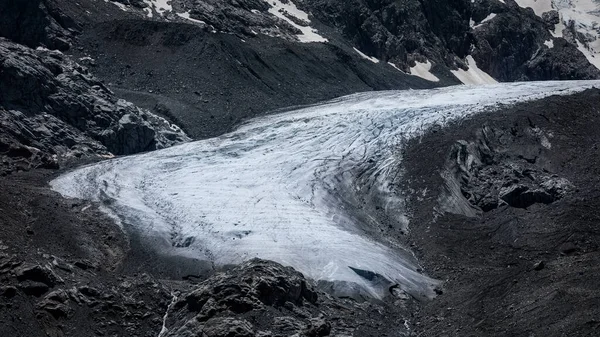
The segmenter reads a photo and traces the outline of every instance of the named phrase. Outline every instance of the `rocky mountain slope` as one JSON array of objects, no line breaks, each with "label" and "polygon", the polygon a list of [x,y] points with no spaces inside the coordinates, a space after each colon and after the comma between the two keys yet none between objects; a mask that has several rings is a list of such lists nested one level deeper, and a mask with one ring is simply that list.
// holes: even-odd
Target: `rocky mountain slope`
[{"label": "rocky mountain slope", "polygon": [[296,105],[304,105],[359,91],[428,88],[454,84],[557,79],[590,79],[599,77],[597,18],[599,5],[593,0],[17,0],[0,2],[0,336],[8,336],[286,336],[596,336],[598,331],[598,211],[598,90],[502,108],[446,128],[435,127],[403,149],[405,179],[393,191],[407,198],[411,225],[409,233],[392,227],[371,229],[380,236],[401,236],[427,273],[441,282],[432,301],[413,298],[397,286],[383,288],[389,295],[381,300],[332,296],[299,272],[270,261],[255,260],[222,269],[186,256],[161,255],[151,248],[165,242],[148,242],[104,212],[106,204],[64,199],[48,187],[48,182],[73,167],[114,156],[155,150],[199,138],[221,135],[248,118]]},{"label": "rocky mountain slope", "polygon": [[415,320],[421,322],[419,336],[595,336],[600,326],[597,317],[600,306],[599,282],[594,275],[598,272],[600,230],[598,226],[598,169],[600,140],[597,133],[600,92],[596,89],[567,97],[555,97],[484,114],[442,130],[433,130],[420,139],[412,142],[404,154],[407,161],[406,178],[401,190],[429,191],[425,194],[417,193],[411,195],[413,225],[410,236],[418,255],[435,276],[445,280],[444,294],[422,307]]},{"label": "rocky mountain slope", "polygon": [[109,1],[83,0],[76,3],[64,0],[20,1],[3,3],[0,35],[32,47],[42,45],[51,49],[69,49],[68,53],[90,66],[94,73],[123,98],[171,119],[197,138],[209,137],[231,129],[245,119],[274,109],[313,103],[353,92],[386,89],[427,88],[449,84],[533,80],[598,78],[600,72],[595,65],[594,2],[588,1],[465,0],[443,1],[430,0],[374,1],[301,0],[289,1],[246,0],[242,1],[129,0]]},{"label": "rocky mountain slope", "polygon": [[0,38],[0,146],[3,162],[0,173],[5,174],[15,170],[40,167],[57,168],[60,161],[76,157],[124,155],[166,147],[189,139],[178,127],[115,96],[107,87],[93,77],[86,68],[79,65],[58,51],[52,51],[39,47],[35,50]]}]

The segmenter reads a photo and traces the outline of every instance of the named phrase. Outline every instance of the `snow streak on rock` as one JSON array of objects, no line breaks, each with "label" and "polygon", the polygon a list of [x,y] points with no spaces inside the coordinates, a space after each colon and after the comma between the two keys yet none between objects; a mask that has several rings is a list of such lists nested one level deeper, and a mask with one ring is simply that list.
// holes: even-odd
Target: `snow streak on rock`
[{"label": "snow streak on rock", "polygon": [[435,281],[417,272],[418,267],[411,253],[391,238],[377,239],[378,226],[383,225],[383,219],[392,219],[393,226],[408,225],[403,200],[393,186],[401,177],[401,161],[399,151],[405,139],[419,135],[430,126],[466,117],[487,107],[539,98],[552,94],[567,94],[589,87],[600,82],[528,82],[475,87],[461,86],[433,90],[367,93],[349,96],[321,105],[254,120],[235,131],[217,138],[199,141],[141,155],[118,158],[78,169],[52,181],[53,188],[66,196],[104,202],[104,207],[123,222],[148,235],[170,241],[175,253],[209,260],[218,265],[236,263],[255,257],[273,260],[294,267],[311,278],[334,282],[338,285],[357,285],[377,298],[384,295],[390,282],[400,284],[403,289],[416,295],[431,296]]},{"label": "snow streak on rock", "polygon": [[554,37],[565,37],[562,31],[566,28],[571,29],[579,34],[568,39],[572,43],[576,44],[577,48],[582,52],[591,64],[600,70],[600,3],[596,0],[516,0],[519,6],[532,8],[537,15],[542,17],[543,13],[553,10],[558,11],[560,20],[552,33]]}]

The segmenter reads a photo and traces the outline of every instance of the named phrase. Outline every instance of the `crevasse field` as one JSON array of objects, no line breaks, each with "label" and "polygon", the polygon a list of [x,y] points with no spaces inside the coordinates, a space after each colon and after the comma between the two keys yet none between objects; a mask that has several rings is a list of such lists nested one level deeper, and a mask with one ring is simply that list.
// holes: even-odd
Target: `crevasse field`
[{"label": "crevasse field", "polygon": [[174,248],[166,253],[197,257],[221,266],[257,257],[292,266],[311,278],[359,288],[378,298],[384,296],[386,289],[382,284],[399,284],[405,291],[422,296],[431,296],[436,282],[416,271],[419,267],[411,253],[392,238],[377,239],[377,235],[372,235],[382,219],[391,219],[395,227],[409,230],[410,214],[405,213],[404,202],[394,183],[402,178],[400,150],[405,140],[417,136],[434,124],[443,125],[500,104],[508,104],[536,99],[555,94],[569,94],[600,84],[593,81],[565,81],[500,84],[473,87],[463,86],[417,91],[372,92],[352,95],[322,104],[250,121],[235,131],[216,138],[192,142],[163,150],[105,161],[68,172],[50,183],[63,196],[103,202],[103,209],[142,234],[164,239]]}]

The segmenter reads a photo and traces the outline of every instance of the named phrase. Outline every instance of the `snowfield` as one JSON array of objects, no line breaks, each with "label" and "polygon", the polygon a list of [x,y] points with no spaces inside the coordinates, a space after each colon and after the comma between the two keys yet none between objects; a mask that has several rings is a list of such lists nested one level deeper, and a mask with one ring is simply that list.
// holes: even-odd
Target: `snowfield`
[{"label": "snowfield", "polygon": [[[486,86],[459,86],[430,90],[361,93],[341,98],[324,104],[252,120],[233,132],[216,138],[193,142],[159,151],[100,162],[65,174],[51,182],[51,186],[64,196],[102,202],[105,211],[141,233],[168,242],[170,247],[165,253],[189,256],[210,261],[219,266],[258,257],[292,266],[313,279],[333,282],[338,289],[360,289],[375,297],[384,297],[390,284],[396,284],[409,293],[421,296],[432,296],[436,281],[417,272],[418,265],[412,254],[393,238],[377,239],[378,226],[392,225],[407,231],[409,215],[405,213],[404,200],[394,186],[402,177],[400,150],[404,140],[417,136],[434,124],[442,125],[503,103],[507,104],[536,99],[555,94],[569,94],[600,84],[596,81],[499,83]],[[384,219],[393,219],[391,224],[384,223]]]}]

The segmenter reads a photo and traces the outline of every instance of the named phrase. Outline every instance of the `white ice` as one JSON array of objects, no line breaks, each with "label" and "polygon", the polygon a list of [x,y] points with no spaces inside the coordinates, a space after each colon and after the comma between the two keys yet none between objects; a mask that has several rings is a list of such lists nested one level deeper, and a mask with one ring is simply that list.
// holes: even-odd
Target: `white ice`
[{"label": "white ice", "polygon": [[[102,202],[104,210],[141,233],[176,245],[187,240],[190,246],[172,249],[169,253],[206,259],[218,265],[236,263],[255,257],[273,260],[294,267],[313,279],[358,284],[376,297],[382,297],[386,290],[374,285],[354,272],[350,267],[375,272],[412,293],[430,295],[434,281],[418,273],[416,259],[393,238],[375,239],[381,212],[401,226],[407,226],[407,216],[401,194],[393,187],[402,177],[400,152],[405,140],[419,135],[430,126],[460,119],[501,103],[508,104],[540,98],[553,94],[570,94],[600,83],[595,81],[513,83],[471,87],[463,86],[417,91],[370,92],[353,95],[320,105],[252,120],[235,131],[216,138],[198,141],[144,154],[113,159],[77,169],[52,181],[50,185],[64,196]],[[368,204],[373,200],[382,210],[375,212]]]}]

